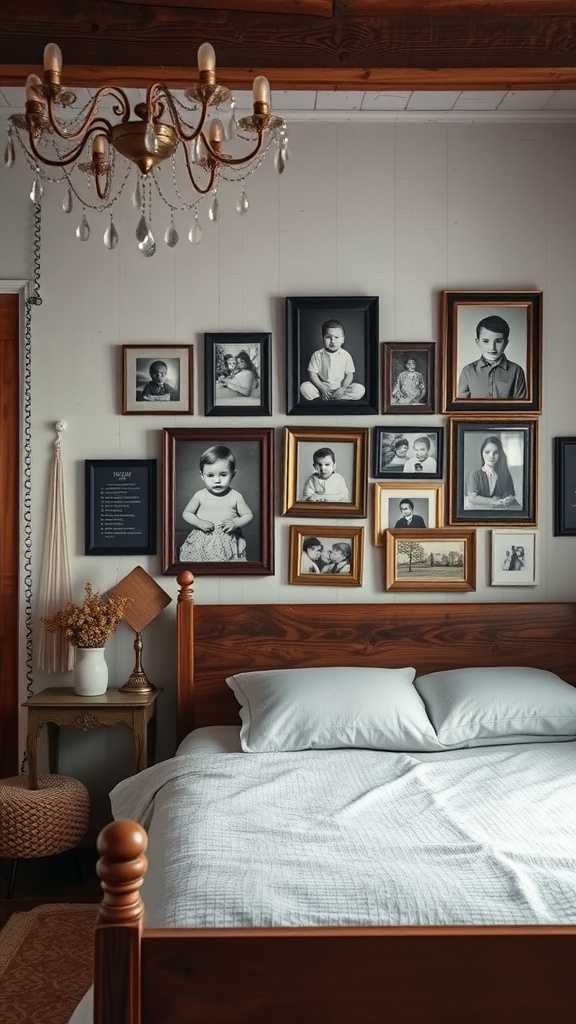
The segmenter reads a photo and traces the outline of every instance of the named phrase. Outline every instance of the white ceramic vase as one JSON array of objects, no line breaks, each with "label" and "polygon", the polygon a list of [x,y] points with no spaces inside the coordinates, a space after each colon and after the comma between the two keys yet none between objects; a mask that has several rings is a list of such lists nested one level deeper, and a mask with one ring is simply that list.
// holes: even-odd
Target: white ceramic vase
[{"label": "white ceramic vase", "polygon": [[86,696],[95,696],[105,694],[108,684],[108,667],[104,656],[105,648],[85,648],[77,647],[74,674],[74,692],[79,695]]}]

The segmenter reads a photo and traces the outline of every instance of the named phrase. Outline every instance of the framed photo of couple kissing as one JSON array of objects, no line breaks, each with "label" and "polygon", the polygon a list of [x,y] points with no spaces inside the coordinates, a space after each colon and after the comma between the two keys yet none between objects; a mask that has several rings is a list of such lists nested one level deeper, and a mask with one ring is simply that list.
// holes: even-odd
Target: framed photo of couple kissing
[{"label": "framed photo of couple kissing", "polygon": [[290,529],[289,584],[315,586],[362,586],[363,551],[363,527],[349,526],[341,527],[292,525]]},{"label": "framed photo of couple kissing", "polygon": [[441,314],[444,351],[444,411],[448,413],[507,413],[512,414],[537,413],[541,411],[542,345],[542,292],[534,290],[521,291],[443,291]]}]

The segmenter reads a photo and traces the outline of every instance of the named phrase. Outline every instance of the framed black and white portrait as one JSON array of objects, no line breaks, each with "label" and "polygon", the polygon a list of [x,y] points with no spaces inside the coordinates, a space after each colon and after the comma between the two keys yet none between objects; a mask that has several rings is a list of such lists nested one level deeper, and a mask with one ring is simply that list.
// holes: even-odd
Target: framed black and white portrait
[{"label": "framed black and white portrait", "polygon": [[122,349],[123,367],[123,414],[166,415],[193,413],[193,346],[137,345],[123,345]]},{"label": "framed black and white portrait", "polygon": [[286,311],[288,415],[353,415],[378,413],[378,297],[318,297],[286,298]]},{"label": "framed black and white portrait", "polygon": [[554,536],[576,536],[576,437],[567,436],[554,438]]},{"label": "framed black and white portrait", "polygon": [[374,527],[374,544],[377,546],[385,544],[385,531],[389,529],[433,529],[443,526],[444,504],[444,484],[430,482],[418,483],[390,482],[377,482],[373,485],[374,507],[373,523]]},{"label": "framed black and white portrait", "polygon": [[324,586],[361,586],[363,565],[363,527],[308,526],[296,525],[290,527],[289,584]]},{"label": "framed black and white portrait", "polygon": [[442,310],[444,353],[444,411],[451,412],[536,412],[541,411],[541,371],[542,295],[540,291],[516,292],[461,292],[445,291],[442,298]]},{"label": "framed black and white portrait", "polygon": [[283,514],[317,517],[364,517],[366,513],[367,477],[366,469],[368,434],[367,428],[284,428],[284,497]]},{"label": "framed black and white portrait", "polygon": [[185,568],[198,575],[268,575],[274,572],[273,547],[273,430],[262,428],[165,428],[163,432],[164,443],[163,544],[162,572],[174,575]]},{"label": "framed black and white portrait", "polygon": [[471,523],[475,525],[506,524],[513,523],[536,524],[536,514],[537,419],[491,420],[487,417],[479,420],[455,419],[450,420],[449,471],[449,520],[450,524]]},{"label": "framed black and white portrait", "polygon": [[431,342],[391,342],[383,344],[383,413],[405,415],[407,411],[413,414],[430,414],[436,412],[436,345]]},{"label": "framed black and white portrait", "polygon": [[529,530],[514,531],[502,530],[493,530],[491,540],[491,586],[535,586],[538,582],[538,569],[536,556],[537,532]]},{"label": "framed black and white portrait", "polygon": [[376,426],[374,430],[373,445],[373,475],[378,479],[396,479],[401,478],[405,480],[442,479],[443,468],[444,428],[403,426],[393,430],[388,427]]},{"label": "framed black and white portrait", "polygon": [[270,333],[238,332],[205,334],[205,414],[209,416],[215,415],[240,416],[262,416],[271,414],[271,358],[270,353],[271,337]]}]

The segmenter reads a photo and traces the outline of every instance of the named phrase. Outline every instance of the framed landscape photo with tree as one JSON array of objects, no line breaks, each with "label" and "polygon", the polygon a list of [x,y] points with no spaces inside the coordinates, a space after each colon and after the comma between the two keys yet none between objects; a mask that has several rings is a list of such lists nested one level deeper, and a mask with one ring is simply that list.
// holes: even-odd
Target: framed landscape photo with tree
[{"label": "framed landscape photo with tree", "polygon": [[417,530],[389,529],[386,534],[386,589],[393,591],[471,591],[476,589],[476,532],[472,529],[427,529]]}]

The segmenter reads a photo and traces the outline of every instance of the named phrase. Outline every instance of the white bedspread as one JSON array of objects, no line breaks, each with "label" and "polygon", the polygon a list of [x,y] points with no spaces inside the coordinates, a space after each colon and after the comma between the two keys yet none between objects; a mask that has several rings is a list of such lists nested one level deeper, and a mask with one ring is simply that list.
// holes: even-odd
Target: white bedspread
[{"label": "white bedspread", "polygon": [[120,783],[112,793],[114,816],[136,818],[149,828],[151,866],[144,892],[149,926],[416,925],[576,922],[576,744],[560,743],[535,746],[461,752],[458,759],[421,760],[410,755],[352,750],[275,754],[209,754],[202,752],[177,757]]}]

